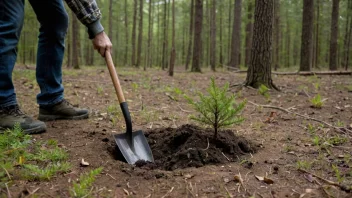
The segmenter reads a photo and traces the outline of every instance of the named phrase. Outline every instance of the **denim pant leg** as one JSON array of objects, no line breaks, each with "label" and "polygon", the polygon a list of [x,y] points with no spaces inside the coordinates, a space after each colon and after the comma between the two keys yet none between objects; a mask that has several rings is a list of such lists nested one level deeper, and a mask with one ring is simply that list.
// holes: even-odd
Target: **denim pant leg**
[{"label": "denim pant leg", "polygon": [[16,47],[18,43],[23,24],[24,12],[24,0],[0,0],[0,108],[9,106],[17,104],[15,90],[12,81],[12,72],[16,61],[17,55],[17,51]]},{"label": "denim pant leg", "polygon": [[64,7],[63,0],[29,0],[30,3],[36,14],[37,18],[40,23],[38,48],[37,57],[36,76],[41,92],[41,93],[37,95],[37,101],[40,106],[48,106],[53,105],[63,100],[64,90],[62,83],[62,68],[65,46],[64,42],[68,27],[68,15]]}]

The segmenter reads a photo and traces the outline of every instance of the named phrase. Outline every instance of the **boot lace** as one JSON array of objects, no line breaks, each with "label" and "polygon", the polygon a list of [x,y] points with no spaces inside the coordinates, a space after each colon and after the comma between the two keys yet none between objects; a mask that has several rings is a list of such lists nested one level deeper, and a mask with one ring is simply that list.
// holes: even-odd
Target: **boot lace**
[{"label": "boot lace", "polygon": [[18,117],[21,116],[25,115],[25,113],[21,111],[18,105],[13,106],[7,107],[0,109],[0,113],[11,115]]}]

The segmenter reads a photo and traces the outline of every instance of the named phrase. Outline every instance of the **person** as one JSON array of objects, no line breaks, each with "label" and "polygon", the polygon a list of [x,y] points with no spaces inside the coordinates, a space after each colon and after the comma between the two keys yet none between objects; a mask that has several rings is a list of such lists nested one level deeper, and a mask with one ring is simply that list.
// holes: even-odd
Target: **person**
[{"label": "person", "polygon": [[[46,126],[43,121],[62,119],[72,120],[79,119],[86,119],[90,116],[88,110],[73,107],[69,102],[64,99],[64,88],[62,84],[62,67],[65,45],[64,41],[68,28],[68,15],[64,7],[64,2],[61,0],[29,0],[40,24],[36,68],[36,78],[40,88],[40,92],[37,96],[37,102],[39,105],[39,112],[38,121],[25,114],[19,108],[14,87],[12,80],[12,73],[15,63],[17,55],[16,47],[19,41],[24,18],[24,4],[25,0],[0,0],[0,107],[0,130],[4,130],[9,128],[13,128],[16,123],[19,123],[24,132],[29,134],[40,133],[46,131]],[[100,22],[101,13],[95,0],[65,0],[70,9],[74,12],[78,19],[87,27],[89,36],[93,43],[94,48],[103,56],[107,53],[111,52],[112,45],[104,30]]]}]

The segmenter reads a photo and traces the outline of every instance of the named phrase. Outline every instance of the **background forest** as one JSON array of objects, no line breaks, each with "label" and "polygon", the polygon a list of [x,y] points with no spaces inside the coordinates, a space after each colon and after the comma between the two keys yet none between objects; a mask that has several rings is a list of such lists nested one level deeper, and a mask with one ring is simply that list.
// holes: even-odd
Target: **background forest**
[{"label": "background forest", "polygon": [[[253,31],[254,5],[254,0],[174,0],[175,18],[175,65],[189,68],[192,61],[195,39],[194,35],[198,32],[201,36],[200,51],[200,63],[201,67],[243,67],[247,67],[249,63]],[[167,68],[170,63],[170,57],[172,46],[172,0],[96,0],[103,14],[102,22],[113,43],[113,55],[116,65],[120,66],[153,67]],[[312,28],[313,39],[309,49],[312,53],[311,62],[312,68],[328,68],[330,60],[330,54],[334,52],[338,67],[346,69],[351,62],[348,57],[352,57],[351,43],[352,27],[352,0],[316,0],[311,8],[307,7],[307,11],[313,13]],[[274,3],[272,59],[272,68],[292,68],[296,69],[300,65],[301,53],[303,5],[306,1],[288,0],[275,0]],[[68,67],[78,68],[83,65],[103,65],[104,61],[94,50],[83,25],[81,25],[70,11],[70,24],[66,44],[67,49],[64,64]],[[24,27],[19,46],[19,53],[18,62],[24,64],[35,64],[35,57],[39,24],[28,2],[25,9],[26,14]],[[337,48],[331,52],[331,37],[337,37]],[[194,16],[197,9],[201,9],[202,15]],[[196,23],[200,20],[202,28]],[[332,13],[334,7],[336,12]]]}]

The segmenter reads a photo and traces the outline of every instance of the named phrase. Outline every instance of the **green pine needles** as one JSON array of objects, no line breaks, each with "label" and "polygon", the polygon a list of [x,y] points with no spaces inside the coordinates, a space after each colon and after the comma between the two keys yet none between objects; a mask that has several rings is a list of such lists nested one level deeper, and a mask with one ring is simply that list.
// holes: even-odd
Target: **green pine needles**
[{"label": "green pine needles", "polygon": [[203,95],[202,93],[198,93],[200,101],[196,102],[192,99],[186,96],[186,98],[189,102],[199,114],[196,116],[191,115],[191,119],[203,124],[210,126],[214,129],[214,138],[217,138],[218,131],[220,128],[229,127],[235,124],[241,123],[244,119],[239,115],[245,106],[246,102],[245,100],[237,104],[235,101],[235,95],[228,96],[229,83],[225,84],[225,86],[221,88],[217,87],[213,78],[212,77],[210,86],[207,90],[209,95]]}]

